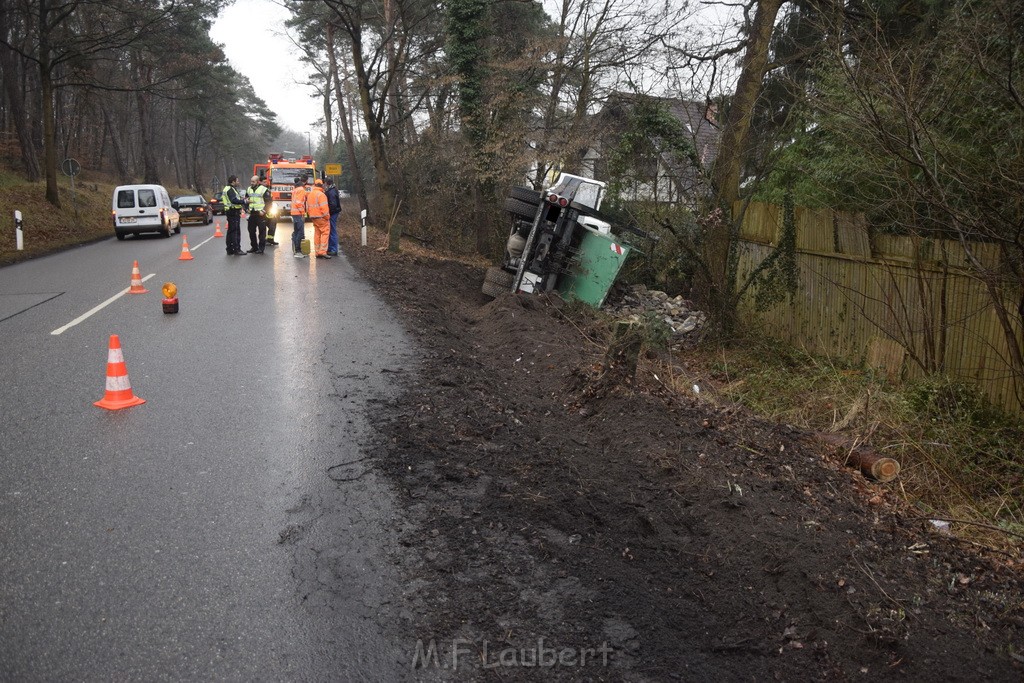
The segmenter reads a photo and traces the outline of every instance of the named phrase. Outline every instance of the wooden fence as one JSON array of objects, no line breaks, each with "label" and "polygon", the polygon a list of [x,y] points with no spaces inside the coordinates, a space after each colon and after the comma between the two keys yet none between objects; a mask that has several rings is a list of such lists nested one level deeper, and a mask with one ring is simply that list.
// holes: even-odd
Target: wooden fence
[{"label": "wooden fence", "polygon": [[[1024,378],[1013,371],[1008,352],[1009,347],[985,284],[973,274],[963,247],[958,242],[879,234],[871,238],[863,216],[827,210],[795,208],[795,217],[799,290],[794,296],[766,311],[755,311],[749,296],[740,311],[744,319],[774,337],[819,354],[832,355],[885,370],[893,378],[916,378],[937,370],[976,383],[996,405],[1015,413],[1024,412]],[[744,211],[739,248],[740,283],[775,248],[781,232],[782,208],[774,205],[751,203]],[[972,253],[984,267],[998,267],[1001,257],[997,244],[972,244]],[[1016,328],[1016,338],[1021,339],[1022,329]]]}]

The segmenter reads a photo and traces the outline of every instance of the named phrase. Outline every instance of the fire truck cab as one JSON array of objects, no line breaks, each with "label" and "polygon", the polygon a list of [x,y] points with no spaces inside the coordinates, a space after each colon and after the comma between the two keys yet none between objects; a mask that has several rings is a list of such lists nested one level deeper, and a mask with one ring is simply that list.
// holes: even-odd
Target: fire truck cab
[{"label": "fire truck cab", "polygon": [[254,164],[253,175],[258,176],[261,181],[269,176],[271,183],[271,195],[273,203],[268,214],[271,220],[285,220],[290,216],[292,191],[294,186],[294,179],[300,176],[317,177],[316,165],[311,156],[306,155],[298,159],[286,159],[280,154],[270,154],[267,162]]}]

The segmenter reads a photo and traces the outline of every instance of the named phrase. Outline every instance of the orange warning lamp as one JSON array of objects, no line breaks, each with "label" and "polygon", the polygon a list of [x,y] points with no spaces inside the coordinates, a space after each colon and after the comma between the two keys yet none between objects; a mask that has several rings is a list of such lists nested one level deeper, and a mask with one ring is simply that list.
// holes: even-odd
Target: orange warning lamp
[{"label": "orange warning lamp", "polygon": [[162,292],[165,297],[162,302],[163,312],[166,314],[177,313],[179,309],[179,304],[177,296],[178,288],[173,282],[166,282],[162,287]]}]

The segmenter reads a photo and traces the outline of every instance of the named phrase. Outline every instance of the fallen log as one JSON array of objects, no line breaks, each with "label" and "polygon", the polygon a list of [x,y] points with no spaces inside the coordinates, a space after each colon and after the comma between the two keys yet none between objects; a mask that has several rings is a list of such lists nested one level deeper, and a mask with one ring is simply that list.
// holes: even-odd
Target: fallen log
[{"label": "fallen log", "polygon": [[895,479],[901,470],[899,462],[891,458],[879,455],[875,453],[861,450],[855,450],[848,455],[847,464],[859,468],[864,475],[883,483]]},{"label": "fallen log", "polygon": [[859,447],[840,436],[831,434],[818,434],[819,439],[846,452],[845,464],[860,470],[863,475],[882,483],[889,482],[897,477],[901,468],[899,462],[889,457],[883,456],[865,447]]}]

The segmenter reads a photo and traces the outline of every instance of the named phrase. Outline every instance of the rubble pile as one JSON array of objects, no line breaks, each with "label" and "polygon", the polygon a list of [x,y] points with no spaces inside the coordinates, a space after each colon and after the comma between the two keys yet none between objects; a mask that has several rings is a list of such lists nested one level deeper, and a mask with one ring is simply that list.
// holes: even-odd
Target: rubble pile
[{"label": "rubble pile", "polygon": [[654,314],[661,318],[672,330],[674,340],[678,341],[700,329],[706,324],[706,315],[699,311],[692,310],[692,303],[681,296],[670,297],[663,291],[649,290],[642,283],[631,286],[621,299],[606,308],[609,312],[620,319],[638,323],[646,316]]}]

